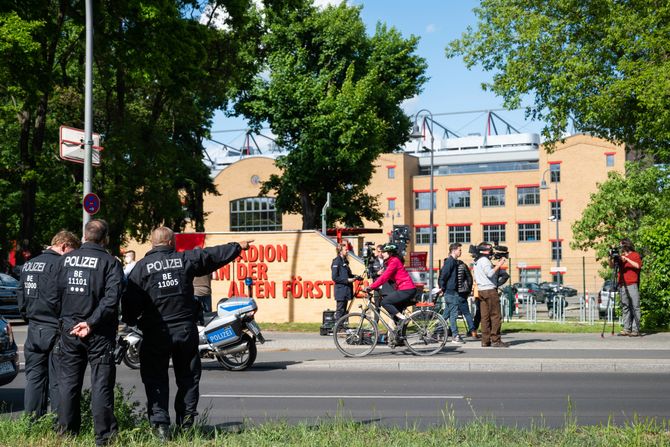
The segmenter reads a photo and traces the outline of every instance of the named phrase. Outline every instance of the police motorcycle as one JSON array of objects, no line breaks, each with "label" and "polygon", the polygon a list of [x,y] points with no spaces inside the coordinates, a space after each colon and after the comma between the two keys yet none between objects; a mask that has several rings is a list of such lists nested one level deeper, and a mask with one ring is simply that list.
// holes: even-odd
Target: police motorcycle
[{"label": "police motorcycle", "polygon": [[[254,316],[258,308],[256,302],[253,298],[241,297],[223,298],[218,302],[216,311],[204,314],[205,326],[198,325],[199,343],[198,349],[201,359],[216,359],[226,370],[237,371],[242,371],[252,366],[255,361],[257,354],[256,342],[264,343],[265,341],[259,326],[255,321]],[[142,332],[135,327],[127,326],[119,331],[115,356],[117,365],[122,362],[132,369],[138,369],[140,365],[139,352],[142,341]]]},{"label": "police motorcycle", "polygon": [[220,300],[217,304],[217,312],[205,313],[205,326],[198,326],[199,338],[199,350],[201,358],[214,358],[226,369],[233,371],[242,371],[252,366],[255,361],[257,354],[256,342],[264,343],[265,341],[259,326],[255,321],[254,316],[258,308],[255,299],[246,297],[233,297]]},{"label": "police motorcycle", "polygon": [[133,326],[124,325],[119,330],[119,335],[117,341],[117,346],[115,352],[115,359],[117,364],[123,363],[131,369],[139,369],[140,363],[139,353],[143,337],[141,330]]}]

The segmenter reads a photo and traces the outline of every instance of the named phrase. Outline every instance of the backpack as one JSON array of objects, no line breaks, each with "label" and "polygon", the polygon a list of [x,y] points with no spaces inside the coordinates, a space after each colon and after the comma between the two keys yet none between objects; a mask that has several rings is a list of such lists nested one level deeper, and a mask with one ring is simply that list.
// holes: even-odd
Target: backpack
[{"label": "backpack", "polygon": [[466,293],[470,294],[472,292],[473,284],[473,278],[469,268],[463,261],[458,260],[457,269],[457,291],[460,293]]}]

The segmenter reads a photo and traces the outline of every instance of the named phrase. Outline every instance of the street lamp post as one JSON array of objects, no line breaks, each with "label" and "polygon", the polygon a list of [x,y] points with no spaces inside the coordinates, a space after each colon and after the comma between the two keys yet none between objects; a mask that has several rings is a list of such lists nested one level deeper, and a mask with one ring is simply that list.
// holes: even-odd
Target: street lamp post
[{"label": "street lamp post", "polygon": [[[562,254],[562,245],[560,245],[559,232],[559,216],[557,212],[555,212],[552,216],[555,223],[556,237],[556,268],[560,267],[560,261]],[[545,179],[547,172],[550,172],[550,168],[543,172],[541,184],[540,188],[548,191],[549,187]],[[558,212],[558,182],[554,181],[555,189],[555,207]],[[560,272],[557,271],[557,275],[559,286],[562,282]]]},{"label": "street lamp post", "polygon": [[[423,138],[423,135],[420,131],[418,125],[419,116],[423,113],[423,120],[424,126],[428,120],[427,128],[428,128],[430,135],[430,184],[429,188],[430,197],[429,220],[429,258],[428,262],[429,276],[429,289],[432,290],[434,286],[433,257],[434,233],[434,144],[433,121],[433,115],[428,109],[422,109],[417,112],[414,119],[414,123],[411,138]],[[424,146],[423,149],[429,149]]]},{"label": "street lamp post", "polygon": [[392,229],[390,230],[393,230],[394,226],[394,221],[396,217],[400,218],[401,216],[399,211],[395,212],[392,210],[388,210],[386,213],[386,217],[388,218],[390,217],[392,221]]}]

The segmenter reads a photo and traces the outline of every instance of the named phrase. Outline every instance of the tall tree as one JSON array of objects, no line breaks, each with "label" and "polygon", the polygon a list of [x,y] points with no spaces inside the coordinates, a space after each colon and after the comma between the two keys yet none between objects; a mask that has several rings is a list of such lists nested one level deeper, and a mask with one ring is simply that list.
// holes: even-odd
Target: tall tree
[{"label": "tall tree", "polygon": [[382,152],[394,150],[407,140],[411,123],[400,107],[401,102],[417,94],[424,82],[425,61],[415,54],[417,37],[403,38],[397,30],[378,24],[374,36],[368,36],[360,16],[360,8],[345,4],[317,9],[308,0],[280,2],[265,10],[267,32],[262,40],[266,58],[266,72],[256,79],[252,88],[241,95],[235,110],[249,118],[254,127],[267,122],[281,145],[289,151],[288,155],[279,158],[276,163],[282,173],[264,182],[261,194],[275,193],[277,210],[302,214],[304,229],[318,228],[320,210],[326,199],[327,191],[333,195],[333,218],[348,225],[360,225],[363,219],[381,221],[377,200],[364,192],[373,172],[373,162]]},{"label": "tall tree", "polygon": [[493,72],[493,82],[483,85],[504,98],[506,107],[515,108],[520,106],[525,95],[533,94],[533,105],[527,108],[527,115],[548,122],[542,133],[551,143],[559,140],[572,123],[577,131],[588,132],[615,142],[624,144],[628,152],[638,158],[646,154],[662,162],[670,162],[670,3],[654,0],[619,1],[615,0],[482,0],[480,7],[474,10],[479,22],[474,30],[470,26],[461,38],[450,43],[446,51],[447,57],[462,56],[469,67],[480,63],[485,70]]},{"label": "tall tree", "polygon": [[[155,0],[98,1],[94,1],[94,131],[104,135],[103,165],[94,171],[93,188],[102,198],[101,216],[111,223],[112,249],[118,248],[126,235],[144,238],[153,226],[163,223],[181,229],[189,219],[202,229],[202,192],[215,192],[203,159],[202,139],[207,136],[215,109],[224,108],[238,89],[244,88],[258,68],[256,54],[261,30],[256,9],[250,0],[171,1]],[[81,167],[56,159],[59,124],[83,128],[84,80],[84,2],[45,0],[4,1],[0,7],[0,144],[0,194],[8,199],[0,207],[3,231],[0,235],[0,252],[9,250],[9,240],[25,240],[35,249],[61,227],[77,230],[81,224]]]},{"label": "tall tree", "polygon": [[[667,270],[670,265],[667,256],[670,244],[670,174],[667,169],[656,167],[644,167],[637,163],[628,163],[626,177],[615,171],[609,173],[608,180],[600,185],[597,192],[591,195],[590,201],[583,213],[581,219],[575,222],[572,227],[574,238],[572,247],[576,249],[593,248],[605,267],[609,248],[618,245],[622,237],[630,238],[644,257],[644,265],[641,277],[641,303],[643,311],[643,320],[649,327],[667,327],[670,323],[670,277]],[[604,273],[608,274],[609,270],[605,268]]]}]

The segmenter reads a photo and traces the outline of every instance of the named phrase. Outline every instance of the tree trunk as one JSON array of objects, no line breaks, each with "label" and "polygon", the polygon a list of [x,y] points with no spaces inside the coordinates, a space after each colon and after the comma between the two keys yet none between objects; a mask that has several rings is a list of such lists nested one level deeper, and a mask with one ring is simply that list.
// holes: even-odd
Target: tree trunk
[{"label": "tree trunk", "polygon": [[32,249],[35,230],[34,214],[36,193],[37,187],[34,173],[32,172],[35,168],[35,163],[30,143],[31,115],[29,111],[23,110],[18,115],[18,119],[20,127],[19,148],[20,159],[21,197],[21,223],[19,231],[19,241],[17,245]]},{"label": "tree trunk", "polygon": [[309,194],[305,193],[301,193],[301,204],[303,220],[303,230],[311,230],[319,228],[318,221],[319,215],[317,207],[311,200]]}]

